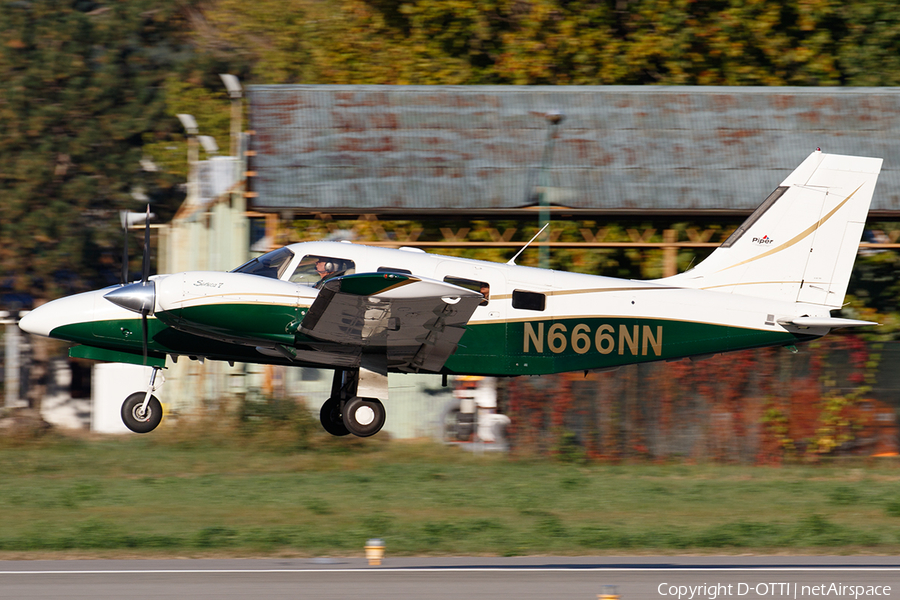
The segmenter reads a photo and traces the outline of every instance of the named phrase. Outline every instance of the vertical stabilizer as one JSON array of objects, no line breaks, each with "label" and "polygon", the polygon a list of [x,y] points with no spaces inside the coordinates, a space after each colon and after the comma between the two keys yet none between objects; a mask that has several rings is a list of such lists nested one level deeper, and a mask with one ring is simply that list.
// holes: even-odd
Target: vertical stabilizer
[{"label": "vertical stabilizer", "polygon": [[664,280],[666,284],[781,300],[817,304],[839,309],[842,304],[883,159],[825,154],[817,150],[789,175],[730,237],[705,260],[692,270]]}]

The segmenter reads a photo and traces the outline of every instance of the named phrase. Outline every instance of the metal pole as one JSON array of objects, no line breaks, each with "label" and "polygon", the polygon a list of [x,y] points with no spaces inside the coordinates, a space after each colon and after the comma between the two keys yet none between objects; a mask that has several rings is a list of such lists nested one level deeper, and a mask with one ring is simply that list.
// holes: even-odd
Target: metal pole
[{"label": "metal pole", "polygon": [[237,160],[239,151],[240,134],[242,125],[242,100],[240,95],[232,96],[231,105],[231,120],[230,143],[230,155]]},{"label": "metal pole", "polygon": [[[549,111],[545,116],[549,124],[548,136],[545,145],[542,158],[539,180],[539,228],[545,228],[550,222],[548,190],[549,186],[549,170],[558,129],[558,125],[564,120],[564,115],[558,111]],[[539,246],[539,268],[549,268],[549,246],[545,244]]]},{"label": "metal pole", "polygon": [[186,202],[191,205],[199,200],[199,184],[197,171],[199,159],[199,143],[197,139],[199,132],[198,126],[194,117],[189,114],[182,113],[177,116],[187,133],[187,141],[188,179],[187,184],[188,188]]},{"label": "metal pole", "polygon": [[229,74],[220,74],[220,77],[228,92],[231,99],[231,132],[230,155],[238,159],[240,133],[241,129],[242,111],[242,99],[243,91],[239,80],[236,76]]},{"label": "metal pole", "polygon": [[16,323],[17,319],[13,312],[5,322],[5,358],[4,363],[5,383],[5,407],[10,408],[19,406],[19,398],[20,386],[19,382],[20,360],[20,331]]},{"label": "metal pole", "polygon": [[187,141],[188,151],[188,185],[187,202],[192,203],[199,202],[200,191],[199,186],[199,175],[198,171],[199,155],[199,145],[196,132],[189,133]]}]

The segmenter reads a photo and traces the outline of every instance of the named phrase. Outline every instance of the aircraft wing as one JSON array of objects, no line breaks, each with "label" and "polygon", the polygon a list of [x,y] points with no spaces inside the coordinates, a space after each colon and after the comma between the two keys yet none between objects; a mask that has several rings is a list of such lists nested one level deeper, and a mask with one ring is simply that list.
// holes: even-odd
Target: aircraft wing
[{"label": "aircraft wing", "polygon": [[385,349],[389,367],[403,371],[439,371],[448,357],[454,353],[470,317],[483,298],[480,293],[444,282],[395,273],[359,273],[331,279],[322,284],[319,293],[300,324],[300,332],[316,340],[337,343],[363,349]]}]

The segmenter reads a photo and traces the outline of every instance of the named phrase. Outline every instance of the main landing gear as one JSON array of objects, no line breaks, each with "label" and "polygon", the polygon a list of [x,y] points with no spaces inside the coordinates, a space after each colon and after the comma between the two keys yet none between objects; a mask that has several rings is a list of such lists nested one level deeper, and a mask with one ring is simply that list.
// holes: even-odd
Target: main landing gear
[{"label": "main landing gear", "polygon": [[387,398],[387,372],[374,371],[367,368],[349,370],[335,369],[331,396],[323,405],[320,411],[320,420],[324,429],[329,433],[336,436],[353,434],[359,437],[369,437],[379,432],[384,425],[386,416],[384,407],[380,400],[372,396],[376,395]]},{"label": "main landing gear", "polygon": [[154,366],[146,392],[137,392],[128,396],[121,407],[121,417],[126,427],[135,433],[147,433],[155,429],[162,420],[162,407],[160,401],[152,394],[159,386],[155,385],[157,373],[160,369]]}]

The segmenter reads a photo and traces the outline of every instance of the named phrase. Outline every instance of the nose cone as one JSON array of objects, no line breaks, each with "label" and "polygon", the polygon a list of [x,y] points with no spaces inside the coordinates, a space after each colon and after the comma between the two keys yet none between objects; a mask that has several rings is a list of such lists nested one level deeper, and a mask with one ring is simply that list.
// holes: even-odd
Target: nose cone
[{"label": "nose cone", "polygon": [[116,289],[104,295],[105,299],[122,308],[124,308],[143,315],[153,314],[156,301],[155,285],[153,281],[134,283]]},{"label": "nose cone", "polygon": [[40,306],[26,314],[19,322],[19,328],[28,333],[50,337],[54,337],[52,332],[56,329],[77,322],[85,320],[93,313],[94,298],[89,292],[55,300]]},{"label": "nose cone", "polygon": [[45,310],[45,305],[31,311],[19,320],[18,324],[20,329],[28,333],[38,335],[49,336],[52,329],[52,325],[50,321],[47,317],[49,313]]}]

